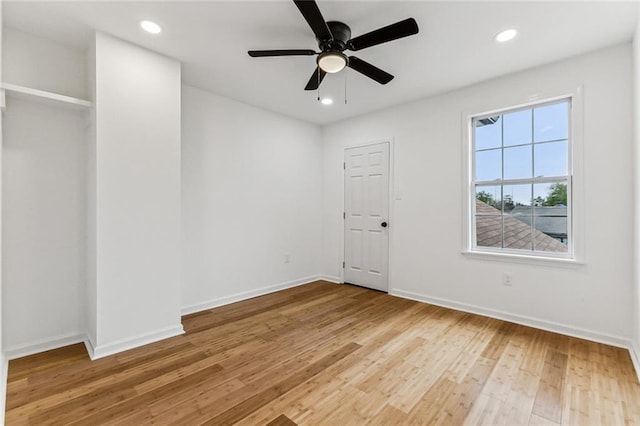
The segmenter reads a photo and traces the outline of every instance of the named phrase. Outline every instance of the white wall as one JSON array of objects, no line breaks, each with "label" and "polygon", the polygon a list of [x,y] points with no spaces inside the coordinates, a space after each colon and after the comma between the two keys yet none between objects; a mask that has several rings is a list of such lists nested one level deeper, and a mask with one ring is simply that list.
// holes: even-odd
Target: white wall
[{"label": "white wall", "polygon": [[[486,82],[439,96],[400,106],[323,128],[324,154],[323,272],[328,275],[340,276],[343,233],[341,214],[343,207],[343,178],[342,163],[344,147],[390,137],[395,138],[394,191],[402,191],[402,200],[392,202],[390,284],[391,292],[529,323],[620,344],[626,344],[632,332],[632,208],[632,175],[631,48],[628,44]],[[584,185],[586,265],[575,268],[497,262],[469,258],[461,255],[463,226],[462,199],[462,112],[481,112],[504,101],[505,108],[540,91],[584,85]],[[503,271],[513,272],[513,287],[502,286],[501,279]]]},{"label": "white wall", "polygon": [[96,111],[95,166],[96,192],[96,267],[97,329],[93,346],[96,356],[101,356],[182,332],[180,306],[180,62],[103,34],[96,34],[96,58],[95,105]]},{"label": "white wall", "polygon": [[60,44],[45,38],[40,37],[9,27],[4,27],[3,48],[3,81],[14,84],[65,95],[83,99],[87,98],[88,89],[86,69],[86,58],[83,51]]},{"label": "white wall", "polygon": [[[96,202],[97,204],[96,161],[96,107],[90,109],[87,129],[86,150],[87,154],[86,161],[87,174],[86,179],[86,225],[87,231],[86,254],[86,279],[84,299],[84,326],[87,339],[91,346],[97,343],[97,319],[98,315],[97,308],[97,230],[96,226],[97,220]],[[96,44],[94,35],[91,46],[87,50],[86,54],[87,60],[89,99],[95,106],[96,92]]]},{"label": "white wall", "polygon": [[85,242],[84,209],[85,200],[84,181],[85,118],[83,112],[52,106],[46,106],[36,102],[9,98],[4,118],[3,171],[3,233],[2,237],[4,341],[4,349],[9,351],[46,341],[80,334],[82,329],[80,324],[81,292],[84,285],[84,258]]},{"label": "white wall", "polygon": [[638,375],[640,378],[640,14],[634,39],[633,48],[634,65],[633,72],[634,94],[634,128],[635,132],[634,139],[634,221],[635,228],[634,237],[634,256],[633,260],[634,268],[634,298],[633,336],[634,360]]},{"label": "white wall", "polygon": [[[8,371],[8,363],[5,357],[4,351],[4,347],[2,343],[3,336],[2,335],[2,318],[3,314],[2,309],[2,251],[2,198],[0,195],[0,419],[0,425],[4,424],[4,418],[5,408],[7,379]],[[0,1],[0,83],[2,80],[2,57],[3,49],[2,45],[3,33],[3,26],[2,13],[3,5]],[[3,118],[2,114],[0,112],[0,190],[2,187],[2,172]]]},{"label": "white wall", "polygon": [[[251,295],[316,278],[320,270],[321,220],[321,165],[322,153],[319,127],[253,107],[188,86],[183,86],[182,106],[183,110],[182,136],[183,270],[182,305],[186,313]],[[290,263],[285,263],[285,253],[290,253]]]},{"label": "white wall", "polygon": [[[8,97],[3,126],[3,158],[2,183],[3,189],[2,282],[3,350],[15,355],[20,352],[48,348],[47,343],[64,341],[70,337],[76,339],[83,330],[80,317],[81,297],[84,287],[85,217],[84,160],[86,119],[83,112],[60,106],[45,105],[33,100],[19,100]],[[8,81],[50,91],[62,90],[64,94],[80,93],[85,83],[76,81],[77,77],[85,75],[84,53],[55,44],[50,41],[5,28],[3,43],[3,75]]]}]

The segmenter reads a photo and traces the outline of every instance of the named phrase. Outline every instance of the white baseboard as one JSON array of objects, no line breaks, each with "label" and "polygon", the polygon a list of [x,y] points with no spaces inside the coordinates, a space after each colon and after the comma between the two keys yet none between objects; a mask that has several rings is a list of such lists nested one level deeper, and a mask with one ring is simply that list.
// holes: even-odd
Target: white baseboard
[{"label": "white baseboard", "polygon": [[214,308],[245,300],[282,290],[306,284],[325,279],[322,275],[316,275],[287,282],[260,288],[214,299],[208,301],[186,306],[182,308],[182,315],[186,315]]},{"label": "white baseboard", "polygon": [[[65,335],[8,348],[4,354],[6,364],[10,360],[51,350],[78,343],[84,343],[90,358],[94,360],[161,340],[179,335],[184,333],[184,328],[180,325],[174,326],[130,338],[124,339],[104,345],[95,346],[85,334],[73,334]],[[328,276],[316,275],[300,279],[233,295],[182,308],[182,314],[184,315],[248,299],[254,297],[320,280],[339,282],[339,278]],[[6,376],[1,379],[6,381]]]},{"label": "white baseboard", "polygon": [[630,339],[620,336],[611,335],[549,321],[500,311],[482,307],[424,295],[408,291],[393,289],[388,293],[395,296],[461,311],[502,320],[522,325],[557,333],[618,347],[630,349]]},{"label": "white baseboard", "polygon": [[629,347],[630,356],[636,372],[639,382],[640,380],[640,347],[636,341],[632,340],[632,341]]},{"label": "white baseboard", "polygon": [[83,341],[86,350],[90,358],[90,359],[94,360],[95,358],[94,353],[95,355],[95,350],[94,348],[95,346],[90,338],[88,334],[84,337]]},{"label": "white baseboard", "polygon": [[7,361],[51,350],[78,343],[84,343],[90,358],[93,360],[158,341],[167,338],[176,336],[185,333],[183,328],[181,324],[159,330],[141,335],[94,347],[90,341],[86,334],[76,334],[61,336],[7,349],[5,352],[5,358]]},{"label": "white baseboard", "polygon": [[17,346],[11,347],[5,350],[4,354],[7,360],[11,360],[55,349],[74,344],[83,342],[85,338],[84,334],[76,333],[51,338]]},{"label": "white baseboard", "polygon": [[333,283],[338,284],[343,284],[343,281],[341,277],[329,275],[321,275],[320,274],[319,279]]},{"label": "white baseboard", "polygon": [[83,341],[92,360],[101,358],[131,349],[135,348],[179,335],[184,334],[184,330],[181,324],[173,326],[136,336],[112,342],[107,344],[94,346],[89,340],[83,336]]},{"label": "white baseboard", "polygon": [[0,352],[0,381],[0,426],[4,425],[5,412],[6,408],[6,395],[7,391],[8,371],[8,359],[4,353]]}]

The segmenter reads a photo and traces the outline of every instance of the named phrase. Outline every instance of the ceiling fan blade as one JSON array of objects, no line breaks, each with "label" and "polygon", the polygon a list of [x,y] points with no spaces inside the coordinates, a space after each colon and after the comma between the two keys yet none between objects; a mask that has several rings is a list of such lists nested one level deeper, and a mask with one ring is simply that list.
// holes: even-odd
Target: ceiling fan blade
[{"label": "ceiling fan blade", "polygon": [[317,90],[320,84],[324,78],[326,74],[327,73],[318,67],[316,69],[310,78],[304,90]]},{"label": "ceiling fan blade", "polygon": [[333,38],[331,32],[318,7],[317,3],[313,0],[294,0],[294,2],[318,39],[321,40],[332,40]]},{"label": "ceiling fan blade", "polygon": [[249,56],[254,57],[261,57],[284,56],[309,56],[317,54],[314,50],[301,49],[292,49],[288,50],[254,50],[248,51]]},{"label": "ceiling fan blade", "polygon": [[381,84],[386,84],[392,80],[394,76],[356,57],[350,56],[348,66],[353,69],[376,81]]},{"label": "ceiling fan blade", "polygon": [[348,48],[353,51],[357,51],[369,47],[412,35],[417,34],[419,30],[417,23],[412,17],[378,29],[352,39],[348,43]]}]

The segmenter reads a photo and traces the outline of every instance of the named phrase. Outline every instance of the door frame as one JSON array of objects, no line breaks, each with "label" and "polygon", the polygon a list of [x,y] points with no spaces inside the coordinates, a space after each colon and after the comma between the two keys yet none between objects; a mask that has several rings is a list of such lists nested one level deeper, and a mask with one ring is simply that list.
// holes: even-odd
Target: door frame
[{"label": "door frame", "polygon": [[[394,213],[395,186],[394,182],[395,144],[395,137],[389,137],[366,142],[344,146],[342,152],[342,162],[345,162],[346,149],[359,148],[384,143],[389,143],[389,178],[388,183],[389,187],[388,196],[389,215],[388,220],[389,224],[388,231],[388,252],[387,285],[387,293],[391,294],[393,289],[392,272],[392,239],[395,224]],[[346,243],[345,236],[345,221],[341,214],[341,246],[340,253],[343,263],[345,259],[345,247]],[[341,187],[342,195],[341,199],[342,203],[342,212],[346,212],[346,200],[345,181],[346,171],[343,166],[342,172]],[[340,264],[340,283],[345,284],[345,270]]]}]

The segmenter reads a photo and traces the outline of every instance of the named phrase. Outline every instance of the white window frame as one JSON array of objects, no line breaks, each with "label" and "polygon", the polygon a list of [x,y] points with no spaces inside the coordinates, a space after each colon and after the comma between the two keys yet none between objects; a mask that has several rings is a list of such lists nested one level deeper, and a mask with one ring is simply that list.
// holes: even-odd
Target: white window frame
[{"label": "white window frame", "polygon": [[[463,127],[463,220],[464,228],[462,253],[470,257],[488,260],[511,261],[522,263],[542,263],[573,265],[580,265],[584,263],[584,231],[583,226],[584,216],[582,191],[583,157],[582,139],[583,135],[583,113],[582,86],[573,90],[551,96],[536,95],[528,97],[525,102],[504,102],[501,107],[473,113],[462,113]],[[568,203],[567,210],[568,242],[568,251],[564,253],[485,247],[476,246],[475,217],[475,161],[474,120],[536,107],[563,100],[569,100],[568,169],[566,178]],[[534,183],[543,183],[547,180],[559,181],[554,178],[545,179],[533,178]],[[523,183],[531,183],[533,179],[523,179]],[[495,184],[503,184],[501,180]]]}]

